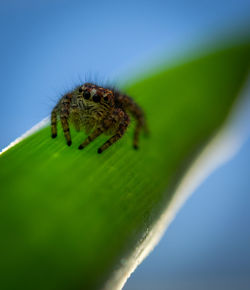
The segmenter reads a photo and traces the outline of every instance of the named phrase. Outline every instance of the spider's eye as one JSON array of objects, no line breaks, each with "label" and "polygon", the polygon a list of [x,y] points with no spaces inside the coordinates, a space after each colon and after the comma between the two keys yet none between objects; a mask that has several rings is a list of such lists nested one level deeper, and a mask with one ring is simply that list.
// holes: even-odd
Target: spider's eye
[{"label": "spider's eye", "polygon": [[106,102],[110,99],[106,96],[103,98],[105,102]]},{"label": "spider's eye", "polygon": [[80,94],[83,90],[80,86],[79,91]]},{"label": "spider's eye", "polygon": [[83,93],[83,96],[87,101],[90,97],[90,92],[86,91]]},{"label": "spider's eye", "polygon": [[93,101],[96,102],[100,102],[101,97],[99,95],[95,94],[93,97]]}]

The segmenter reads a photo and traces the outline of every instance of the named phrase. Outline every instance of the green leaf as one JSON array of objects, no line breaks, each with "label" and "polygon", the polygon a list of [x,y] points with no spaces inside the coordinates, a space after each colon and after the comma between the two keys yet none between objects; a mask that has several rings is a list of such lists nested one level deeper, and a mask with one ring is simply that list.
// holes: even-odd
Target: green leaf
[{"label": "green leaf", "polygon": [[145,110],[151,134],[148,138],[141,137],[139,151],[132,148],[133,125],[130,127],[126,135],[118,142],[101,155],[97,154],[97,149],[108,137],[102,135],[82,151],[76,149],[85,137],[83,133],[77,133],[72,129],[73,146],[66,146],[62,131],[56,139],[51,139],[48,126],[31,135],[5,152],[0,157],[0,182],[1,186],[0,203],[0,220],[1,236],[0,245],[1,289],[100,289],[110,279],[109,289],[116,287],[122,281],[128,262],[136,265],[142,252],[130,260],[131,254],[147,239],[154,224],[175,194],[175,187],[184,171],[196,155],[218,130],[226,119],[238,95],[249,69],[250,51],[248,43],[225,48],[169,69],[165,68],[152,76],[148,76],[127,86],[126,90]]}]

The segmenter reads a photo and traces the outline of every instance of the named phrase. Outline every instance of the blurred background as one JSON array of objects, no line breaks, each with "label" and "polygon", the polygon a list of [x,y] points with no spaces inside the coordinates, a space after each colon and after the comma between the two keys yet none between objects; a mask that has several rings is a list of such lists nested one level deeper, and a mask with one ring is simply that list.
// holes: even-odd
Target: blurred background
[{"label": "blurred background", "polygon": [[[0,61],[1,65],[0,76],[1,103],[0,110],[0,150],[49,114],[56,102],[64,92],[90,77],[103,81],[114,80],[126,81],[137,74],[161,63],[163,59],[170,64],[178,60],[178,58],[189,54],[195,55],[193,51],[201,52],[224,40],[228,40],[245,34],[250,26],[250,0],[170,1],[146,0],[142,1],[72,1],[58,0],[26,1],[0,0]],[[132,275],[124,289],[128,290],[141,289],[147,290],[154,289],[250,289],[250,184],[249,180],[250,164],[250,118],[244,118],[246,141],[239,153],[229,162],[214,172],[197,190],[180,211],[154,252],[144,261]],[[248,111],[250,116],[250,105]]]}]

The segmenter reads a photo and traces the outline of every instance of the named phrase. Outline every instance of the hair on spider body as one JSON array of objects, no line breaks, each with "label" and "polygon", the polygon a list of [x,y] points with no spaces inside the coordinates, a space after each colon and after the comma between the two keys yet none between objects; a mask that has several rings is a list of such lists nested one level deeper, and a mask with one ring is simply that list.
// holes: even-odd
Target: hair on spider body
[{"label": "hair on spider body", "polygon": [[51,113],[51,135],[54,139],[57,135],[57,120],[60,119],[67,145],[69,146],[72,144],[69,125],[71,122],[77,131],[84,130],[89,136],[80,144],[79,149],[83,149],[95,139],[99,136],[104,133],[112,136],[97,150],[98,154],[103,152],[122,137],[130,123],[129,114],[135,119],[136,123],[133,140],[133,147],[138,150],[139,134],[142,129],[147,131],[145,119],[143,111],[138,104],[136,104],[132,98],[122,93],[118,90],[110,87],[102,87],[92,83],[84,83],[83,85],[79,86],[74,90],[66,94],[62,97],[54,108]]}]

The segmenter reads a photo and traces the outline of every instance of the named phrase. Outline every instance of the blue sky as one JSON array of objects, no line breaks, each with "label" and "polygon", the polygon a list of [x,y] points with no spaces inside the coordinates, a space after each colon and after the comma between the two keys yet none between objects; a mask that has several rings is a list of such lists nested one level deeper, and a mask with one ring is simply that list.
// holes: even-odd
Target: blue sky
[{"label": "blue sky", "polygon": [[[10,1],[0,2],[0,61],[1,65],[0,78],[1,101],[0,112],[0,150],[49,114],[57,99],[66,91],[89,75],[96,75],[101,79],[117,79],[130,76],[153,65],[164,57],[167,63],[193,49],[205,48],[231,35],[239,35],[250,25],[250,1],[242,0],[178,1],[75,1],[56,0],[30,1]],[[250,157],[250,143],[249,138],[242,150],[232,161],[215,172],[201,186],[183,208],[157,248],[138,269],[124,289],[150,289],[158,283],[156,289],[233,289],[234,282],[238,285],[237,289],[245,289],[250,286],[250,243],[250,210],[250,186],[248,180]],[[205,288],[214,283],[224,286]]]},{"label": "blue sky", "polygon": [[1,1],[0,18],[0,53],[1,72],[0,70],[2,100],[0,111],[1,128],[0,148],[5,146],[48,114],[60,95],[90,74],[98,75],[102,79],[108,78],[112,79],[131,74],[139,67],[143,69],[150,66],[158,58],[171,60],[191,49],[202,45],[206,46],[228,35],[239,33],[239,27],[248,24],[250,6],[249,1],[113,1],[47,1],[11,1]]}]

